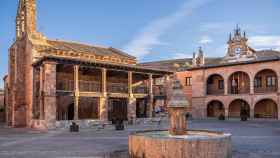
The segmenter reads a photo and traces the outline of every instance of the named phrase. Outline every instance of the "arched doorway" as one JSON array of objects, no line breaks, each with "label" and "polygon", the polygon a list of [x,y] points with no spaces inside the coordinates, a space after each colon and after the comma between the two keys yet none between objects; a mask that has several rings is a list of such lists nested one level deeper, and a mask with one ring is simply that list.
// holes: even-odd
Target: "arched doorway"
[{"label": "arched doorway", "polygon": [[68,119],[66,120],[74,120],[74,103],[73,103],[69,105],[68,104],[67,112],[68,110],[67,115]]},{"label": "arched doorway", "polygon": [[232,101],[229,106],[229,117],[232,118],[240,118],[242,110],[247,116],[248,117],[250,117],[250,108],[249,104],[246,101],[239,99]]},{"label": "arched doorway", "polygon": [[224,80],[222,76],[217,74],[212,74],[214,75],[209,76],[207,80],[207,94],[211,95],[212,94],[223,94],[224,92]]},{"label": "arched doorway", "polygon": [[255,93],[259,93],[276,92],[278,88],[277,80],[278,81],[277,75],[273,70],[267,69],[265,69],[257,73],[254,79],[254,91]]},{"label": "arched doorway", "polygon": [[244,72],[239,71],[234,73],[229,77],[228,83],[229,87],[228,85],[228,93],[231,94],[245,94],[250,92],[250,79],[248,74]]},{"label": "arched doorway", "polygon": [[212,100],[209,104],[208,102],[207,109],[207,117],[214,117],[216,118],[220,116],[221,115],[225,115],[225,111],[223,103],[219,101],[215,100],[213,102]]},{"label": "arched doorway", "polygon": [[262,118],[277,119],[278,117],[278,110],[277,105],[273,100],[269,99],[264,99],[256,103],[254,110],[254,117],[257,118]]}]

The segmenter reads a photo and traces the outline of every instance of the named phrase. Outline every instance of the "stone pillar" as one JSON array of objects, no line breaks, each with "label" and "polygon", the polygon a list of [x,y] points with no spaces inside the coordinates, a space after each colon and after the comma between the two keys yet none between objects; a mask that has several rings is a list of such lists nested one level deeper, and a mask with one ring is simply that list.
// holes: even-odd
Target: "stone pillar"
[{"label": "stone pillar", "polygon": [[102,96],[100,97],[99,104],[99,113],[100,117],[99,115],[101,121],[108,121],[108,105],[107,88],[107,69],[103,68],[101,69],[102,73],[102,81],[101,86],[102,84],[101,90]]},{"label": "stone pillar", "polygon": [[80,66],[76,65],[74,67],[74,120],[79,120],[79,67]]},{"label": "stone pillar", "polygon": [[225,108],[225,118],[229,118],[229,109],[227,108]]},{"label": "stone pillar", "polygon": [[128,120],[134,122],[134,121],[136,118],[136,99],[134,98],[133,91],[133,75],[131,71],[129,71],[128,74],[128,92],[129,96],[128,101],[128,115],[127,113]]},{"label": "stone pillar", "polygon": [[149,87],[148,85],[149,91],[149,98],[148,102],[149,108],[149,115],[148,115],[150,118],[153,117],[153,113],[154,109],[153,104],[154,100],[153,91],[153,78],[152,74],[149,74]]},{"label": "stone pillar", "polygon": [[250,106],[250,118],[253,119],[254,119],[254,108],[253,110]]},{"label": "stone pillar", "polygon": [[[250,94],[254,94],[254,77],[250,77]],[[251,75],[250,74],[250,76],[251,76]]]},{"label": "stone pillar", "polygon": [[45,116],[44,112],[44,108],[43,97],[43,92],[44,76],[44,70],[43,66],[40,66],[40,74],[39,81],[40,79],[39,96],[39,100],[40,116],[40,120],[44,120],[44,114]]},{"label": "stone pillar", "polygon": [[228,78],[226,78],[228,77],[224,78],[224,95],[228,95]]},{"label": "stone pillar", "polygon": [[44,75],[43,73],[44,81],[43,91],[44,93],[44,100],[43,98],[44,105],[45,111],[44,109],[45,115],[45,119],[47,128],[52,129],[50,128],[55,128],[56,116],[56,63],[54,62],[45,62],[43,63],[44,71]]},{"label": "stone pillar", "polygon": [[179,107],[169,107],[168,112],[169,110],[170,122],[169,133],[172,135],[183,135],[187,134],[187,127],[186,114],[186,107],[181,107],[177,106]]},{"label": "stone pillar", "polygon": [[[277,91],[280,95],[280,75],[277,75],[277,89],[278,87]],[[279,116],[278,118],[280,119]],[[279,111],[279,110],[278,109],[278,111]]]}]

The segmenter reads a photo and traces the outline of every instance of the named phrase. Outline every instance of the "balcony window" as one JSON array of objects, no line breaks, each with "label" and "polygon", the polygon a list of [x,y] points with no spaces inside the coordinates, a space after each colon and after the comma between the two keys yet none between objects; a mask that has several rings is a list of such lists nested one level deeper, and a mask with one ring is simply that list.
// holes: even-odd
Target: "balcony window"
[{"label": "balcony window", "polygon": [[275,87],[276,85],[276,77],[272,76],[268,76],[266,79],[266,83],[267,87]]},{"label": "balcony window", "polygon": [[186,86],[192,86],[192,78],[190,77],[186,77]]},{"label": "balcony window", "polygon": [[218,88],[221,89],[219,90],[224,89],[224,80],[219,80],[218,83]]},{"label": "balcony window", "polygon": [[256,77],[254,82],[254,86],[255,88],[259,88],[262,87],[262,77]]}]

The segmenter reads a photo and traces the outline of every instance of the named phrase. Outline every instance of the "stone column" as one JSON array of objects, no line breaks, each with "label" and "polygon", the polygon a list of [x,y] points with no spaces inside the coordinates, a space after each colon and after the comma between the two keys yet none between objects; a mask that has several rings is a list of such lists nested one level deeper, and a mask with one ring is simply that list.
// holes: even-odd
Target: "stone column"
[{"label": "stone column", "polygon": [[43,65],[44,71],[43,75],[44,79],[43,90],[44,96],[43,102],[45,110],[44,109],[45,115],[45,119],[47,128],[52,129],[50,128],[55,128],[56,116],[56,63],[54,62],[44,62]]},{"label": "stone column", "polygon": [[101,90],[102,96],[100,97],[99,104],[99,113],[100,117],[99,115],[101,121],[108,121],[108,106],[107,89],[107,69],[105,68],[103,68],[101,69],[102,73]]},{"label": "stone column", "polygon": [[127,113],[128,120],[134,122],[134,121],[136,118],[136,98],[134,98],[133,91],[133,75],[131,71],[129,72],[128,73],[128,92],[129,96],[128,101],[128,115]]},{"label": "stone column", "polygon": [[224,95],[228,95],[228,77],[225,77],[224,80]]},{"label": "stone column", "polygon": [[40,116],[40,120],[44,120],[44,111],[43,96],[43,91],[44,75],[44,70],[43,66],[40,66],[40,74],[39,81],[40,79],[39,96],[39,100]]},{"label": "stone column", "polygon": [[[277,75],[277,89],[278,87],[277,91],[280,95],[280,75]],[[280,119],[279,116],[278,118]],[[279,111],[279,110],[278,109],[278,111]]]},{"label": "stone column", "polygon": [[225,118],[229,118],[229,109],[227,108],[225,108]]},{"label": "stone column", "polygon": [[149,107],[149,117],[153,117],[153,113],[154,109],[153,104],[154,100],[153,91],[153,75],[151,74],[149,74],[149,87],[148,85],[149,89],[149,99],[148,103]]},{"label": "stone column", "polygon": [[79,67],[80,66],[76,65],[74,67],[74,120],[79,120]]},{"label": "stone column", "polygon": [[254,77],[251,77],[251,74],[250,76],[250,94],[254,94]]}]

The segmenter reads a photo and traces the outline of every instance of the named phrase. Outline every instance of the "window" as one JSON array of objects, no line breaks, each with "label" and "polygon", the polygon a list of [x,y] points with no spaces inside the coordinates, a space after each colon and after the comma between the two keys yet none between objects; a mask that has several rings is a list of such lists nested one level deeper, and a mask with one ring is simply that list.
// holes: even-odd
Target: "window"
[{"label": "window", "polygon": [[192,78],[190,77],[186,77],[186,86],[192,86]]},{"label": "window", "polygon": [[218,83],[218,88],[220,89],[224,89],[224,80],[219,80]]},{"label": "window", "polygon": [[276,85],[276,77],[272,76],[267,76],[266,81],[266,86],[269,87],[275,87]]},{"label": "window", "polygon": [[254,81],[254,86],[255,88],[259,88],[262,87],[262,78],[260,77],[256,77]]}]

